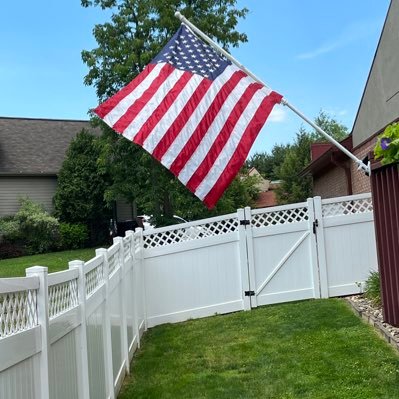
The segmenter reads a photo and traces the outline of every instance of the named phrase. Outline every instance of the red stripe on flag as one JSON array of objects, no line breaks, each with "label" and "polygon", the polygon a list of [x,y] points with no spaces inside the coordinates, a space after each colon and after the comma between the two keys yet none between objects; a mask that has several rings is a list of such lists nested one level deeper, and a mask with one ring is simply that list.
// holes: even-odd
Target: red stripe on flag
[{"label": "red stripe on flag", "polygon": [[160,86],[172,73],[176,69],[169,65],[170,64],[165,64],[160,71],[159,75],[155,78],[148,88],[142,95],[141,97],[137,98],[131,106],[129,106],[119,120],[114,124],[112,128],[119,133],[123,133],[126,129],[136,117],[143,108],[150,102],[152,97],[157,91]]},{"label": "red stripe on flag", "polygon": [[235,105],[225,123],[225,124],[212,145],[209,149],[209,151],[203,161],[187,183],[187,187],[192,191],[195,191],[198,186],[205,177],[222,151],[225,145],[232,133],[237,123],[245,109],[257,91],[263,88],[263,85],[258,83],[254,83],[249,85],[239,100]]},{"label": "red stripe on flag", "polygon": [[276,92],[272,91],[262,102],[244,133],[236,150],[223,172],[213,187],[205,197],[203,201],[209,209],[213,208],[220,197],[238,172],[246,158],[253,143],[275,104],[281,102],[282,96]]},{"label": "red stripe on flag", "polygon": [[107,114],[115,108],[118,104],[121,101],[133,91],[149,74],[154,68],[157,64],[149,64],[143,71],[126,86],[119,91],[103,103],[93,110],[99,117],[103,119]]},{"label": "red stripe on flag", "polygon": [[244,72],[238,71],[233,73],[233,74],[222,87],[212,102],[190,138],[172,164],[170,168],[173,174],[178,175],[192,155],[196,149],[226,100],[232,91],[243,78],[247,76]]},{"label": "red stripe on flag", "polygon": [[173,87],[167,94],[163,100],[158,106],[150,117],[142,127],[134,138],[134,142],[142,146],[144,142],[161,119],[166,113],[184,88],[193,75],[192,73],[188,72],[184,72],[177,82],[175,83]]},{"label": "red stripe on flag", "polygon": [[168,129],[154,150],[152,154],[156,159],[161,160],[162,158],[183,128],[190,117],[194,112],[200,102],[211,86],[213,82],[207,79],[203,79],[194,91],[191,97],[180,112],[179,114]]}]

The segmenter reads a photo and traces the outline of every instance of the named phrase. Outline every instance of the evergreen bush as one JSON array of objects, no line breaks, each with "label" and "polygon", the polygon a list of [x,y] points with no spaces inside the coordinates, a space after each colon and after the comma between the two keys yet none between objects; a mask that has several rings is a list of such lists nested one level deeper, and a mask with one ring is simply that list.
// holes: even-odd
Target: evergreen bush
[{"label": "evergreen bush", "polygon": [[89,238],[89,232],[87,226],[83,224],[77,223],[74,224],[70,223],[60,223],[60,249],[76,249],[83,248],[87,242]]}]

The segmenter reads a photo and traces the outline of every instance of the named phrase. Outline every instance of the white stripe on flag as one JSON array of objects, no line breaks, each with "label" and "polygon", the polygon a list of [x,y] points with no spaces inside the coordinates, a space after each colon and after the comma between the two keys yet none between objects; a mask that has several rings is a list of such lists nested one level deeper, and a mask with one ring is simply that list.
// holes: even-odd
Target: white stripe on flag
[{"label": "white stripe on flag", "polygon": [[209,152],[212,145],[224,127],[224,124],[237,102],[239,102],[249,85],[254,82],[251,77],[247,76],[241,80],[229,95],[216,116],[202,140],[199,144],[192,156],[185,165],[181,171],[178,177],[181,182],[186,185],[187,183],[200,165]]},{"label": "white stripe on flag", "polygon": [[207,175],[197,188],[195,193],[202,201],[205,197],[213,187],[223,172],[237,148],[246,128],[251,122],[257,110],[265,97],[264,93],[262,91],[258,91],[248,105],[238,121],[234,130],[234,134],[231,135],[224,148],[209,171]]},{"label": "white stripe on flag", "polygon": [[141,97],[142,95],[149,87],[154,80],[159,74],[164,64],[157,64],[151,71],[148,75],[133,91],[119,102],[103,119],[109,126],[113,127],[118,120],[125,114],[127,109],[135,102],[137,98]]},{"label": "white stripe on flag", "polygon": [[212,102],[223,86],[238,69],[238,68],[232,66],[228,66],[219,77],[215,80],[205,96],[202,99],[187,121],[185,125],[181,131],[162,158],[161,163],[169,169],[173,162],[182,150],[194,132],[197,126],[201,121],[203,117],[208,110]]},{"label": "white stripe on flag", "polygon": [[200,76],[194,74],[184,88],[179,94],[167,112],[163,116],[156,125],[151,133],[143,143],[143,147],[151,154],[172,124],[176,120],[170,116],[173,115],[179,115],[181,109],[183,109],[190,99],[192,95],[200,84],[204,79]]},{"label": "white stripe on flag", "polygon": [[[144,124],[153,113],[169,92],[182,75],[183,75],[184,71],[175,69],[167,78],[158,88],[154,93],[152,97],[133,120],[127,127],[123,132],[123,136],[131,140],[133,140],[136,135]],[[140,101],[140,98],[137,99]]]}]

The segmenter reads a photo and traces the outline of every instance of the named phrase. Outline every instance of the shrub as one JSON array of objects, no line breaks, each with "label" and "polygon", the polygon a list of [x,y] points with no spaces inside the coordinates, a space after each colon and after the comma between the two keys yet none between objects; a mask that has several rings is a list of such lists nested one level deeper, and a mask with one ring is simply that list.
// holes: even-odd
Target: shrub
[{"label": "shrub", "polygon": [[63,249],[76,249],[83,248],[88,240],[89,236],[89,232],[87,226],[83,224],[60,223],[60,247]]},{"label": "shrub", "polygon": [[381,303],[380,277],[379,273],[375,271],[371,271],[368,278],[367,277],[364,295],[367,299],[371,300],[374,304],[379,306]]},{"label": "shrub", "polygon": [[19,239],[20,238],[20,234],[19,223],[15,218],[10,216],[11,217],[7,217],[0,219],[0,238],[2,238],[6,241],[15,241]]},{"label": "shrub", "polygon": [[4,243],[0,243],[0,259],[4,259],[13,258],[17,257],[22,256],[25,254],[22,248],[18,245],[13,243],[7,242],[2,242]]},{"label": "shrub", "polygon": [[59,238],[59,223],[57,219],[49,215],[40,204],[38,204],[27,198],[21,199],[21,207],[15,216],[15,219],[19,224],[20,237],[24,240],[29,254],[42,253],[46,252],[57,247],[57,243]]}]

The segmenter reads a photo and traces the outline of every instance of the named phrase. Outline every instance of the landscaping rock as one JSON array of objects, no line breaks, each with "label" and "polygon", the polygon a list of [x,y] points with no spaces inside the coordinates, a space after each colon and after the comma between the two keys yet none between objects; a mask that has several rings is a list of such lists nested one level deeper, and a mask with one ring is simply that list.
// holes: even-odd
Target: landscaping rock
[{"label": "landscaping rock", "polygon": [[383,320],[383,315],[382,308],[377,306],[371,301],[365,298],[361,295],[357,295],[353,296],[347,297],[345,299],[350,305],[356,314],[374,327],[379,335],[380,335],[397,350],[399,351],[399,328],[391,325],[387,323]]}]

